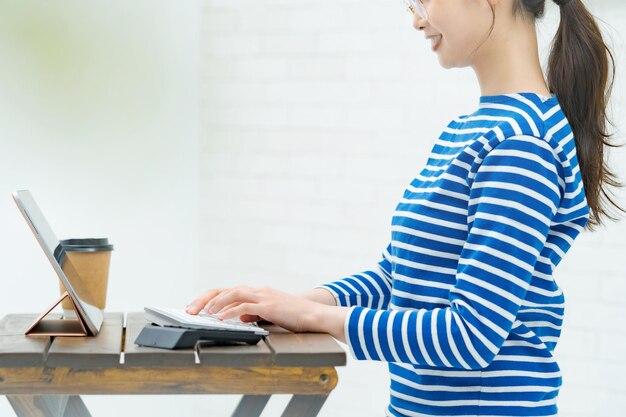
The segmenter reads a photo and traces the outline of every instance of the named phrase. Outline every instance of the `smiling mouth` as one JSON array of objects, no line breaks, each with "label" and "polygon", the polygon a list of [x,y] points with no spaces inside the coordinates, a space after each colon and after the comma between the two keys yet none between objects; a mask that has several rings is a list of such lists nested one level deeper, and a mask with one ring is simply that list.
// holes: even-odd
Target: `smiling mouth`
[{"label": "smiling mouth", "polygon": [[442,35],[438,35],[430,38],[431,42],[431,47],[433,51],[436,51],[439,47],[441,43],[442,39]]}]

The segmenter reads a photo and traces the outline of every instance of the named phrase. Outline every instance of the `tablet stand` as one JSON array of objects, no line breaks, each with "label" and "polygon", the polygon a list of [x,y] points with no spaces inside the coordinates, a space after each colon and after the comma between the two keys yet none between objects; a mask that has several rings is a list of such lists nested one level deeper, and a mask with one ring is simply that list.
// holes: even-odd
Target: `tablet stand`
[{"label": "tablet stand", "polygon": [[[89,336],[91,335],[72,297],[65,291],[58,300],[36,319],[34,323],[26,330],[25,335],[44,336]],[[43,319],[51,313],[53,309],[63,301],[67,297],[69,297],[73,310],[76,314],[76,319]]]}]

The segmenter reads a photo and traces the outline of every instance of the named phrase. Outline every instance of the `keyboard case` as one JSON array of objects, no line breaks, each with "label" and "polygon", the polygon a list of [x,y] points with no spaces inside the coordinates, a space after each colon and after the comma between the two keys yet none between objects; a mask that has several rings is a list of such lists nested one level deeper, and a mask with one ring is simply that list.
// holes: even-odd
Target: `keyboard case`
[{"label": "keyboard case", "polygon": [[248,344],[253,345],[258,343],[263,337],[262,335],[247,331],[221,330],[202,330],[164,326],[160,326],[153,324],[147,324],[141,331],[135,340],[135,344],[142,346],[170,349],[176,349],[195,348],[199,343],[203,346],[219,345]]}]

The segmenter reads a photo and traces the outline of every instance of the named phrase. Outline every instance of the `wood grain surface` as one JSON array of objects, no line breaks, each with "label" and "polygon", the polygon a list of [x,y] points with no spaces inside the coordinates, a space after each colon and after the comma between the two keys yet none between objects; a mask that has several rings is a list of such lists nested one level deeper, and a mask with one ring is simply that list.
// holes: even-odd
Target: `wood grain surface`
[{"label": "wood grain surface", "polygon": [[[4,317],[0,322],[0,367],[18,367],[43,365],[47,350],[50,346],[51,338],[47,336],[26,336],[23,334],[39,315],[37,314],[12,314]],[[50,316],[56,319],[60,318],[60,314]]]},{"label": "wood grain surface", "polygon": [[90,337],[55,337],[49,350],[46,360],[46,366],[51,367],[70,367],[83,369],[86,368],[100,368],[117,366],[120,361],[120,356],[122,349],[123,319],[123,313],[106,313],[100,332],[96,336]]},{"label": "wood grain surface", "polygon": [[256,394],[327,394],[337,385],[337,374],[334,368],[292,367],[254,367],[246,368],[193,366],[195,367],[121,367],[105,369],[84,369],[36,367],[24,368],[0,368],[0,395],[77,395],[108,394],[114,395],[133,394]]}]

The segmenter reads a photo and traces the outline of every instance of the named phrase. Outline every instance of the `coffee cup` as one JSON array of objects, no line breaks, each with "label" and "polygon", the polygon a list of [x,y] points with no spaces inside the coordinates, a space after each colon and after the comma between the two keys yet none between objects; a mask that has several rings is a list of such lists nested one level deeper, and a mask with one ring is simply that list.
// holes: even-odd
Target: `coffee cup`
[{"label": "coffee cup", "polygon": [[[59,250],[55,255],[72,288],[81,302],[89,304],[102,310],[105,310],[111,254],[114,246],[109,243],[107,238],[87,238],[83,239],[69,239],[61,241]],[[74,316],[71,301],[67,298],[61,303],[66,317]],[[66,291],[65,286],[59,281],[61,294]]]}]

